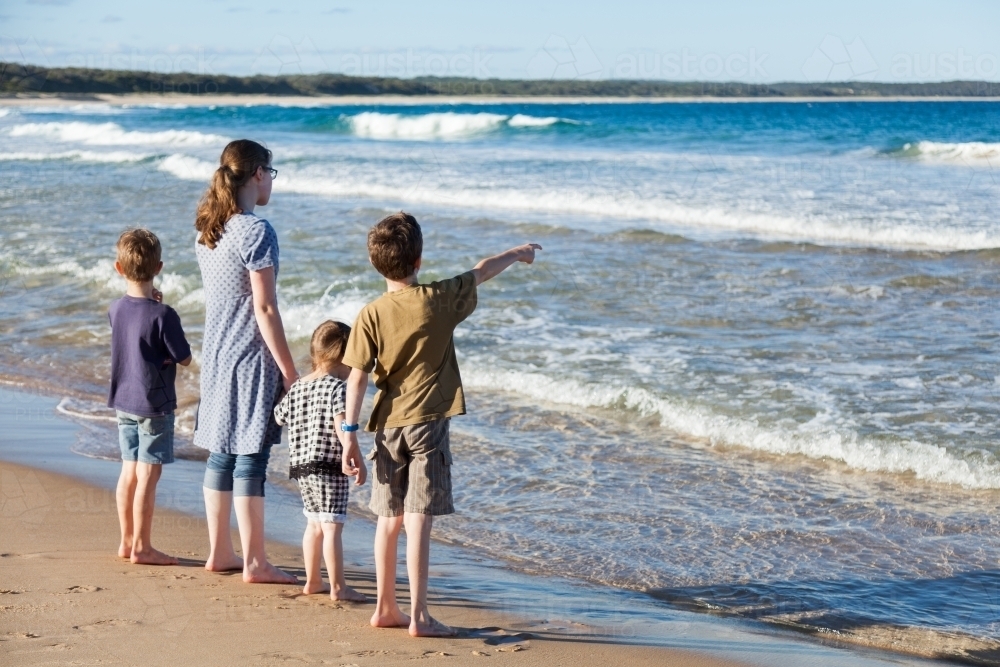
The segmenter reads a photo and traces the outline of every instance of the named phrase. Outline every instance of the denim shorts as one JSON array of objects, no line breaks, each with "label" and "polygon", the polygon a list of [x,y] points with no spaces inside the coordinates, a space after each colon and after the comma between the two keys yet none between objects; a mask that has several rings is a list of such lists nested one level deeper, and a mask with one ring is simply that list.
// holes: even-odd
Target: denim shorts
[{"label": "denim shorts", "polygon": [[168,464],[174,461],[174,413],[153,417],[144,417],[116,410],[118,419],[119,439],[122,461],[127,462],[138,462],[146,464]]},{"label": "denim shorts", "polygon": [[264,485],[271,448],[269,444],[256,454],[238,455],[212,452],[208,460],[203,485],[207,489],[225,492],[233,492],[234,496],[264,496]]}]

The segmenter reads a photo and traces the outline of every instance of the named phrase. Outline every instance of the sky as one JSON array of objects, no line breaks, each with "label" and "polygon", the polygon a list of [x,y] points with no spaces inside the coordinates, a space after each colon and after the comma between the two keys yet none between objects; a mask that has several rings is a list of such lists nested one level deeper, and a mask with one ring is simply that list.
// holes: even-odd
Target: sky
[{"label": "sky", "polygon": [[783,81],[888,81],[905,82],[961,80],[1000,81],[1000,2],[989,0],[752,1],[646,2],[627,0],[598,3],[585,1],[409,2],[175,0],[153,3],[68,0],[0,0],[0,56],[4,61],[42,65],[235,75],[334,72],[358,75],[412,77],[430,75],[488,78],[579,79],[651,79],[759,83]]}]

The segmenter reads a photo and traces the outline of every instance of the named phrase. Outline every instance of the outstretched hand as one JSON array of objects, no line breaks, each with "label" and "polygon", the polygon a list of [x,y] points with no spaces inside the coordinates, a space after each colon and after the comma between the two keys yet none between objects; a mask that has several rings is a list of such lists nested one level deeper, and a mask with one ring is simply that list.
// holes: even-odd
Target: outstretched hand
[{"label": "outstretched hand", "polygon": [[532,264],[535,258],[535,250],[542,250],[542,246],[535,243],[529,243],[517,247],[513,250],[517,253],[517,261],[528,264]]},{"label": "outstretched hand", "polygon": [[533,264],[535,257],[535,251],[543,249],[539,244],[530,243],[512,248],[498,255],[480,261],[472,270],[477,285],[491,279],[502,272],[514,263],[521,262],[528,264]]}]

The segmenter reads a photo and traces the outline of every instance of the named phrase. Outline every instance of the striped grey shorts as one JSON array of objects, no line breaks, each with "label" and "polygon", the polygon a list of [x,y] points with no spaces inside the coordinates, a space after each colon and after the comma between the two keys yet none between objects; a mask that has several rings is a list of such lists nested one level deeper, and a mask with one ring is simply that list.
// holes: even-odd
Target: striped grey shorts
[{"label": "striped grey shorts", "polygon": [[454,513],[451,478],[451,457],[449,431],[450,417],[420,424],[376,431],[374,447],[367,458],[373,462],[370,509],[379,516],[394,517],[406,513],[441,515]]}]

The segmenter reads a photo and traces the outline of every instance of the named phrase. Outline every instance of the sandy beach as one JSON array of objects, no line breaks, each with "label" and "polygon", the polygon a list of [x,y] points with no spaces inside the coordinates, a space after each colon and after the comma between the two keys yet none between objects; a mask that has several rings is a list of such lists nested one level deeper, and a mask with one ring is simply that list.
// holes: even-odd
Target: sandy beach
[{"label": "sandy beach", "polygon": [[[996,104],[565,104],[509,104],[446,108],[434,97],[427,106],[371,107],[390,98],[349,98],[357,107],[251,106],[282,104],[345,104],[347,98],[224,97],[28,98],[0,110],[1,159],[10,182],[0,194],[0,385],[0,435],[0,460],[90,484],[81,494],[107,499],[121,467],[115,416],[106,406],[110,341],[107,306],[125,290],[114,269],[114,240],[126,225],[148,227],[163,240],[165,266],[157,284],[189,332],[195,363],[178,373],[178,460],[163,473],[156,507],[189,523],[154,535],[154,544],[197,562],[208,546],[203,516],[204,451],[190,448],[201,379],[206,296],[191,240],[192,214],[227,140],[242,136],[266,139],[280,171],[273,208],[265,210],[282,239],[281,318],[294,355],[304,363],[311,333],[326,318],[349,322],[386,288],[366,257],[365,233],[385,212],[412,210],[429,230],[427,280],[454,276],[493,250],[534,239],[546,248],[542,262],[489,285],[457,344],[470,408],[453,426],[456,513],[435,523],[431,588],[445,620],[466,628],[494,627],[613,649],[621,643],[773,667],[921,664],[925,657],[1000,665],[998,464],[995,423],[998,373],[992,342],[1000,323],[982,306],[997,294],[997,179],[990,177],[1000,146]],[[134,570],[111,560],[116,520],[106,499],[100,516],[75,544],[50,545],[48,532],[3,529],[0,553],[55,553],[81,567],[112,567],[91,582],[32,583],[27,561],[0,562],[11,600],[53,605],[70,586],[96,586],[116,593],[108,615],[34,628],[23,608],[1,617],[13,651],[17,632],[67,638],[71,627],[97,623],[138,595],[114,579]],[[297,485],[288,479],[288,448],[276,445],[268,470],[266,531],[279,564],[296,569],[304,521]],[[370,591],[374,533],[368,486],[351,491],[344,547],[353,582]],[[238,621],[234,634],[253,632],[254,652],[299,650],[294,640],[263,648],[268,633]],[[491,636],[472,636],[434,649],[470,658]],[[280,600],[267,589],[247,602],[281,615]],[[173,582],[201,604],[202,579]],[[367,609],[349,622],[365,638]],[[3,483],[14,509],[25,493]],[[515,654],[539,655],[536,637]]]},{"label": "sandy beach", "polygon": [[[984,27],[1000,23],[1000,3],[868,3],[861,9],[743,3],[724,13],[708,3],[619,3],[613,12],[588,12],[575,5],[393,6],[271,3],[91,6],[66,0],[31,0],[6,13],[0,44],[0,604],[0,665],[327,664],[348,667],[402,663],[548,665],[744,665],[748,667],[1000,667],[1000,310],[1000,114],[1000,52]],[[145,520],[131,549],[125,502],[136,440],[168,464],[152,473],[137,465],[135,511]],[[416,635],[436,619],[457,629],[455,637],[422,640],[376,626],[407,624],[387,593],[394,587]],[[339,432],[345,461],[368,459],[367,479],[336,476]],[[409,240],[406,259],[381,241],[380,223]],[[208,450],[259,454],[232,471]],[[404,496],[405,531],[381,519]],[[333,570],[317,583],[318,531]],[[265,563],[295,576],[260,576]],[[222,516],[235,494],[241,518]],[[231,552],[228,529],[248,540]],[[290,391],[279,397],[275,363]],[[379,434],[377,425],[419,427]]]},{"label": "sandy beach", "polygon": [[[300,588],[278,585],[245,585],[238,575],[213,574],[203,570],[206,546],[204,521],[171,511],[157,512],[154,530],[159,547],[181,558],[181,565],[168,567],[134,566],[117,558],[111,548],[117,541],[114,493],[72,478],[1,462],[2,494],[0,572],[0,649],[6,665],[65,664],[215,665],[226,664],[400,664],[416,659],[447,660],[447,664],[477,664],[489,658],[492,664],[542,664],[605,665],[624,660],[627,664],[708,667],[741,664],[682,651],[623,645],[553,623],[552,629],[518,630],[518,620],[477,605],[475,601],[433,596],[432,603],[443,620],[463,630],[457,639],[412,640],[403,630],[375,630],[368,625],[371,604],[334,603],[325,595],[303,596]],[[292,546],[272,543],[268,550],[277,564],[303,578],[301,553]],[[374,573],[348,570],[349,583],[371,596],[374,592]]]},{"label": "sandy beach", "polygon": [[[413,640],[402,630],[376,630],[367,625],[373,605],[332,602],[326,595],[302,596],[300,587],[243,584],[238,574],[216,575],[202,569],[209,545],[203,518],[194,512],[201,498],[196,480],[202,464],[185,460],[171,465],[160,485],[153,531],[154,545],[180,558],[178,567],[135,566],[117,558],[118,528],[112,486],[119,464],[71,453],[71,442],[94,435],[85,425],[55,414],[55,399],[11,389],[0,386],[0,659],[4,665],[65,664],[283,664],[290,662],[344,665],[394,664],[415,659],[447,659],[449,664],[471,664],[493,658],[494,664],[603,666],[623,661],[630,665],[825,667],[929,664],[920,659],[815,642],[798,633],[784,634],[682,611],[653,617],[636,596],[608,596],[546,578],[517,576],[473,555],[456,558],[456,550],[438,543],[429,599],[437,617],[461,630],[458,638]],[[370,559],[372,526],[353,516],[344,537],[348,583],[371,597],[374,593],[374,569]],[[275,527],[295,522],[297,511],[277,487],[268,491],[269,534],[281,533],[286,541],[270,540],[267,550],[275,563],[303,579],[301,549]],[[401,601],[406,604],[406,580],[399,578]]]}]

